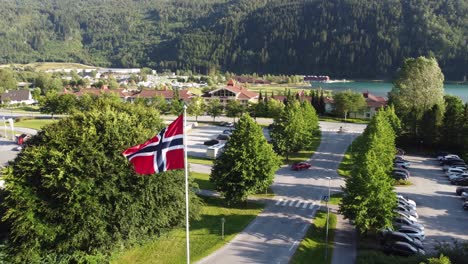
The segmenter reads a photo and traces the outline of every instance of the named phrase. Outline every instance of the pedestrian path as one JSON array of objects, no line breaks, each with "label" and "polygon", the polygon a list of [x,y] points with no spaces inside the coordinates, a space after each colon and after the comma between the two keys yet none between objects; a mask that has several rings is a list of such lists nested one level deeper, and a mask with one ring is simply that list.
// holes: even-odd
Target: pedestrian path
[{"label": "pedestrian path", "polygon": [[294,207],[299,209],[310,210],[314,210],[316,206],[319,206],[319,201],[302,200],[292,199],[277,199],[275,203],[276,206],[289,207]]}]

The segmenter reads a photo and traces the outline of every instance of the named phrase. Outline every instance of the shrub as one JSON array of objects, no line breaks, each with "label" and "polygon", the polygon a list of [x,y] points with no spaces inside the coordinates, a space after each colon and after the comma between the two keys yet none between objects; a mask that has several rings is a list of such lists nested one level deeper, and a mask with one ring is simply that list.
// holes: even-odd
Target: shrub
[{"label": "shrub", "polygon": [[[11,222],[8,249],[10,263],[102,263],[114,248],[123,246],[159,233],[164,230],[184,223],[185,210],[184,179],[182,171],[173,171],[150,176],[137,176],[121,153],[124,149],[145,141],[164,126],[156,111],[140,106],[101,102],[100,109],[77,114],[46,127],[27,142],[24,149],[5,171],[6,189],[5,205],[7,210],[3,220]],[[198,212],[197,206],[199,202],[195,195],[191,194],[192,206],[191,212]]]}]

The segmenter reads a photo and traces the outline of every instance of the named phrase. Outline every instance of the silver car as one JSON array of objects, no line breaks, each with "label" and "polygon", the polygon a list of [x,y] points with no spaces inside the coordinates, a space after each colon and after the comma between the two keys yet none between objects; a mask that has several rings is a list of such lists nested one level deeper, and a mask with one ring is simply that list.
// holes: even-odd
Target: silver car
[{"label": "silver car", "polygon": [[408,226],[402,226],[398,228],[397,227],[396,231],[407,234],[409,236],[421,240],[419,241],[423,241],[425,238],[425,234],[423,230],[420,230],[416,228]]}]

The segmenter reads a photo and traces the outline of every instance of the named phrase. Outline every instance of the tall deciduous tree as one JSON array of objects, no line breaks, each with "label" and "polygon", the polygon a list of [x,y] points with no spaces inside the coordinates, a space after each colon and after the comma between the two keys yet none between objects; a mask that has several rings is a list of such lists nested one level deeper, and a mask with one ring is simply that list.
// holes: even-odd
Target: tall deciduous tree
[{"label": "tall deciduous tree", "polygon": [[459,97],[448,95],[444,96],[445,104],[445,112],[443,118],[443,124],[441,128],[441,140],[444,146],[445,146],[449,149],[459,150],[463,144],[464,137],[467,137],[467,135],[463,135],[462,131],[465,125],[464,112],[464,106],[463,102]]},{"label": "tall deciduous tree", "polygon": [[244,110],[243,106],[241,105],[239,101],[235,100],[231,100],[227,103],[226,107],[225,112],[226,110],[226,116],[231,117],[233,117],[235,122],[235,118],[240,116]]},{"label": "tall deciduous tree", "polygon": [[396,197],[393,191],[393,179],[389,176],[393,166],[393,161],[395,153],[395,135],[392,127],[387,118],[380,110],[372,119],[359,141],[365,143],[360,146],[358,154],[353,156],[355,165],[350,176],[346,180],[346,185],[343,189],[346,194],[344,197],[340,206],[340,211],[344,214],[346,218],[353,219],[357,228],[361,233],[365,233],[370,230],[377,230],[384,227],[390,227],[392,222],[394,209],[396,204]]},{"label": "tall deciduous tree", "polygon": [[204,101],[203,98],[199,97],[196,97],[192,98],[188,106],[187,110],[189,114],[196,117],[196,121],[198,120],[198,116],[202,115],[206,112],[205,111],[206,106]]},{"label": "tall deciduous tree", "polygon": [[340,115],[344,115],[345,121],[349,113],[356,113],[361,112],[365,109],[366,105],[366,101],[362,94],[348,90],[342,92],[336,93],[333,97],[335,104],[335,112]]},{"label": "tall deciduous tree", "polygon": [[8,68],[2,68],[4,69],[0,69],[0,93],[1,93],[7,90],[16,90],[17,88],[17,81],[14,76],[14,74],[12,70]]},{"label": "tall deciduous tree", "polygon": [[221,115],[223,111],[223,107],[221,104],[219,99],[215,98],[216,99],[213,99],[208,102],[206,111],[209,115],[213,117],[213,120],[215,120],[215,118]]},{"label": "tall deciduous tree", "polygon": [[389,94],[389,99],[395,106],[395,110],[402,120],[403,129],[412,136],[420,136],[420,131],[425,130],[425,126],[419,127],[421,119],[424,113],[432,108],[436,103],[443,112],[444,110],[443,100],[444,90],[443,88],[444,76],[436,60],[432,58],[419,57],[406,59],[395,80],[392,90]]},{"label": "tall deciduous tree", "polygon": [[[76,114],[46,127],[27,142],[27,146],[10,165],[4,175],[6,187],[8,191],[5,200],[7,211],[5,220],[11,223],[8,263],[44,263],[62,260],[68,263],[107,263],[109,255],[114,248],[150,237],[163,231],[184,223],[185,210],[184,179],[182,171],[175,171],[142,177],[135,174],[134,170],[121,154],[124,149],[143,142],[154,136],[154,131],[160,130],[164,126],[155,109],[112,101],[100,97],[90,112]],[[199,202],[195,195],[191,193],[191,215],[196,216]]]},{"label": "tall deciduous tree", "polygon": [[280,160],[266,140],[262,132],[262,130],[248,114],[244,114],[236,124],[236,128],[227,143],[224,151],[214,163],[210,179],[216,185],[216,189],[222,193],[228,202],[237,202],[246,201],[249,195],[265,190],[270,186],[273,181],[275,171],[279,168]]}]

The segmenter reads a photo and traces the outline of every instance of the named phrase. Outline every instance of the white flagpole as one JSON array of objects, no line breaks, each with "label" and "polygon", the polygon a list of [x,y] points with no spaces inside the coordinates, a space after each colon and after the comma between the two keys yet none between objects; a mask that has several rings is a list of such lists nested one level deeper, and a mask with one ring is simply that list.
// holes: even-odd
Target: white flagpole
[{"label": "white flagpole", "polygon": [[186,248],[187,264],[191,263],[190,262],[190,252],[189,233],[189,202],[188,181],[188,168],[187,151],[187,147],[186,126],[186,111],[187,107],[188,106],[184,105],[183,122],[183,128],[184,156],[185,178],[185,182],[186,214]]}]

